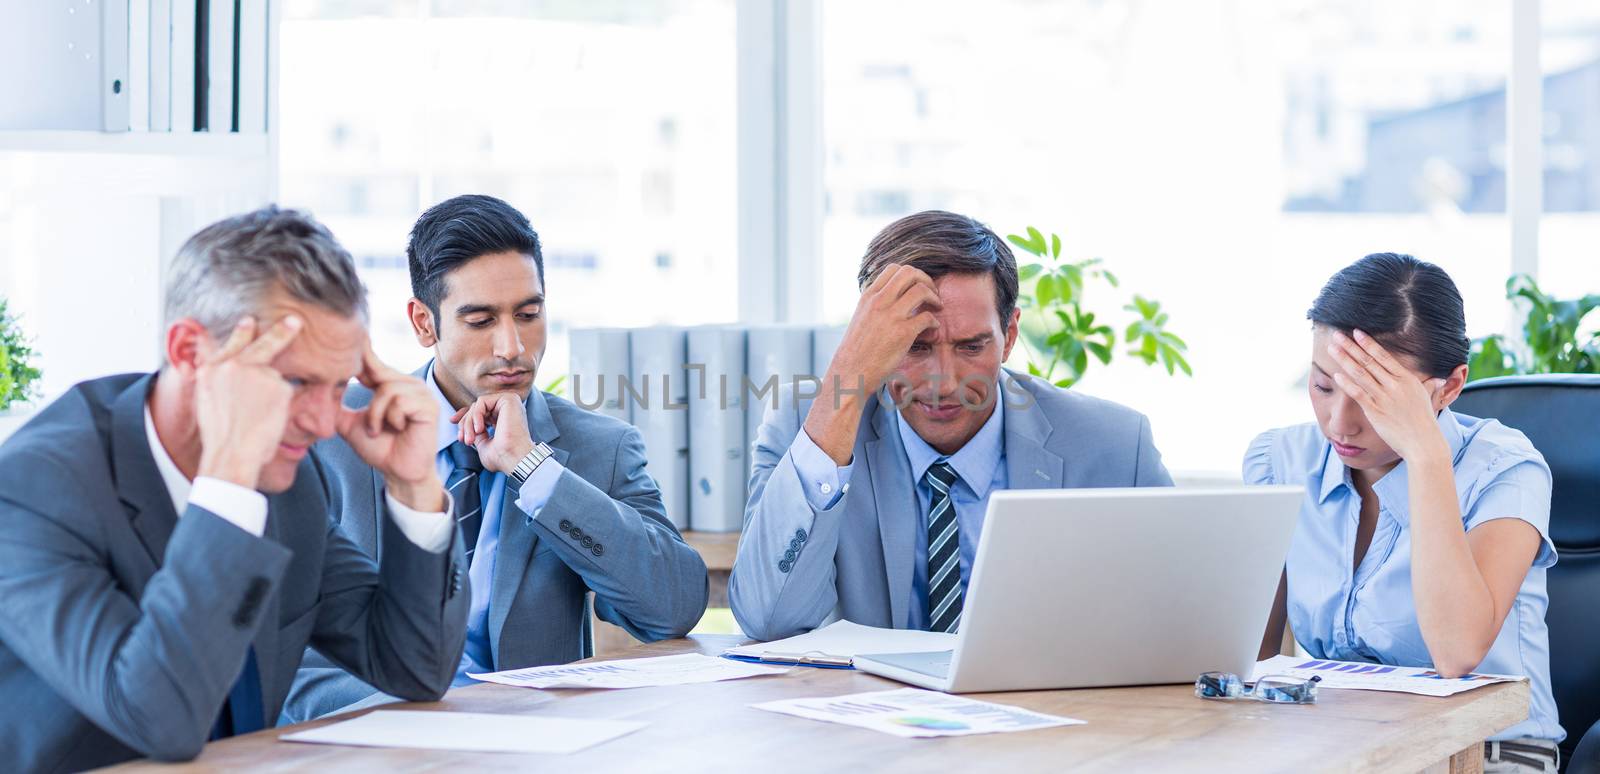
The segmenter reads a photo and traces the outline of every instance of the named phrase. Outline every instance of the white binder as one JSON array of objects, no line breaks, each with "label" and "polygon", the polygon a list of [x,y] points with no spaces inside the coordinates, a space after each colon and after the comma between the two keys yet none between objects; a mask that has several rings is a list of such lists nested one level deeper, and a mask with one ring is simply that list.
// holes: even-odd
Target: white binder
[{"label": "white binder", "polygon": [[13,0],[0,3],[0,90],[0,130],[128,131],[129,125],[128,88],[129,0],[104,0],[94,3],[61,3],[38,0]]},{"label": "white binder", "polygon": [[233,0],[207,0],[209,4],[207,100],[208,115],[207,122],[208,131],[214,134],[233,132],[235,75],[234,64],[236,38],[234,33],[235,9]]},{"label": "white binder", "polygon": [[567,393],[575,403],[582,408],[613,417],[625,422],[632,422],[630,410],[623,400],[623,390],[631,371],[629,333],[626,329],[612,328],[578,328],[569,333],[569,372],[566,383]]},{"label": "white binder", "polygon": [[628,387],[623,396],[625,403],[629,403],[633,423],[639,430],[646,448],[648,471],[659,487],[669,520],[681,530],[688,527],[688,427],[686,362],[687,358],[686,333],[683,328],[660,326],[630,331],[630,357],[632,365]]},{"label": "white binder", "polygon": [[173,0],[148,0],[150,5],[148,46],[149,52],[148,122],[150,132],[168,132],[171,128],[172,109],[171,105],[172,83],[172,10]]},{"label": "white binder", "polygon": [[747,478],[746,418],[741,384],[745,369],[745,330],[734,326],[706,326],[688,330],[689,448],[689,527],[695,531],[736,532],[742,528]]},{"label": "white binder", "polygon": [[172,0],[171,15],[169,102],[170,108],[170,131],[190,134],[196,127],[196,98],[199,85],[199,74],[197,70],[197,3],[193,0]]},{"label": "white binder", "polygon": [[747,425],[746,430],[747,445],[753,443],[766,411],[775,404],[779,390],[798,383],[801,396],[815,395],[818,383],[812,369],[812,332],[810,327],[795,325],[754,326],[748,330],[746,372]]},{"label": "white binder", "polygon": [[150,128],[151,87],[152,75],[150,64],[150,56],[152,40],[149,34],[153,0],[128,0],[128,22],[124,33],[128,42],[128,75],[124,87],[127,97],[129,116],[129,131],[148,132]]},{"label": "white binder", "polygon": [[846,326],[821,326],[813,329],[813,347],[812,372],[820,379],[825,376],[833,355],[842,341]]},{"label": "white binder", "polygon": [[246,134],[261,134],[267,131],[268,16],[268,0],[240,0],[238,8],[238,80],[236,86],[238,93],[238,132]]},{"label": "white binder", "polygon": [[100,51],[101,79],[101,102],[102,130],[108,132],[125,132],[130,129],[129,38],[129,0],[105,0],[100,3],[102,30]]}]

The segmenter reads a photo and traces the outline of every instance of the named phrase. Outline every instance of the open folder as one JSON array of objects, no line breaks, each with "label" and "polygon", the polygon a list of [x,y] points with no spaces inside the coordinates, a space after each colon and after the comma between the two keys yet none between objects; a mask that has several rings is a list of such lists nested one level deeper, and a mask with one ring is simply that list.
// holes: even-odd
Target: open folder
[{"label": "open folder", "polygon": [[723,657],[751,662],[849,669],[855,656],[888,653],[939,652],[953,650],[956,642],[956,634],[870,627],[847,621],[839,621],[810,632],[781,640],[740,646],[724,651]]}]

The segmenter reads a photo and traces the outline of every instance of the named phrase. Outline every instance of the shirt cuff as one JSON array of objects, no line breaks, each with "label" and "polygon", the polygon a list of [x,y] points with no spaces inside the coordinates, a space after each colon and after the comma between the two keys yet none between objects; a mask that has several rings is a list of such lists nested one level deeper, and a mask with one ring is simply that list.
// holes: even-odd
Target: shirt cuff
[{"label": "shirt cuff", "polygon": [[528,515],[536,517],[551,497],[562,473],[566,468],[552,458],[546,458],[519,489],[516,505]]},{"label": "shirt cuff", "polygon": [[809,505],[815,511],[825,510],[835,505],[843,494],[848,491],[853,462],[843,466],[836,466],[831,458],[819,448],[802,427],[790,449],[790,455]]},{"label": "shirt cuff", "polygon": [[211,512],[256,537],[263,536],[268,510],[267,499],[262,493],[233,483],[210,477],[201,477],[194,480],[188,500],[189,504],[203,508]]},{"label": "shirt cuff", "polygon": [[445,510],[441,512],[423,512],[407,507],[386,491],[385,498],[393,519],[403,534],[418,547],[435,555],[443,552],[449,547],[454,525],[449,515],[454,512],[453,500],[447,490]]}]

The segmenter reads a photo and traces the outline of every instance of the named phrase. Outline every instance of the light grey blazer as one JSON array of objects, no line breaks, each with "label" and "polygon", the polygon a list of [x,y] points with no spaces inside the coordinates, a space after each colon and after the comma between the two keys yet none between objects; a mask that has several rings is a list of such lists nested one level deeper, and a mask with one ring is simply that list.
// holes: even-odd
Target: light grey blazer
[{"label": "light grey blazer", "polygon": [[[595,591],[595,613],[641,640],[650,641],[684,636],[702,617],[708,600],[707,570],[699,554],[685,543],[665,514],[659,490],[645,469],[645,450],[638,431],[629,424],[581,408],[564,399],[534,389],[525,404],[531,437],[552,446],[553,459],[566,468],[537,518],[520,510],[509,487],[503,499],[489,602],[489,637],[495,670],[564,663],[587,657],[592,651],[586,593]],[[363,549],[381,556],[386,544],[376,528],[376,503],[382,502],[382,479],[338,437],[319,444],[329,465],[343,514],[342,530]],[[374,688],[309,653],[284,712],[283,722],[309,720],[373,696]],[[370,400],[371,391],[354,384],[346,394],[346,405],[362,407]],[[426,365],[416,375],[426,378]]]},{"label": "light grey blazer", "polygon": [[[754,445],[751,483],[743,530],[729,587],[732,610],[745,634],[764,641],[787,637],[819,627],[835,610],[841,618],[865,625],[900,629],[907,619],[913,580],[918,500],[910,465],[898,429],[899,416],[886,397],[869,401],[858,429],[848,490],[826,510],[812,511],[789,452],[809,410],[811,400],[795,401],[792,389],[785,388],[776,407],[768,410]],[[1056,388],[1045,381],[1006,371],[1003,437],[1009,489],[1157,486],[1173,484],[1153,443],[1147,418],[1119,404]],[[788,573],[779,567],[792,547],[797,551]]]},{"label": "light grey blazer", "polygon": [[333,528],[328,480],[315,449],[301,462],[290,490],[269,497],[264,537],[250,535],[211,512],[190,504],[180,520],[149,449],[142,412],[153,378],[131,373],[94,380],[74,387],[0,445],[0,771],[75,771],[143,756],[179,761],[199,754],[253,644],[261,680],[264,718],[276,717],[308,643],[332,661],[393,693],[423,701],[437,699],[448,687],[459,659],[469,598],[459,537],[440,555],[410,544],[388,516],[381,520],[392,549],[379,565]]}]

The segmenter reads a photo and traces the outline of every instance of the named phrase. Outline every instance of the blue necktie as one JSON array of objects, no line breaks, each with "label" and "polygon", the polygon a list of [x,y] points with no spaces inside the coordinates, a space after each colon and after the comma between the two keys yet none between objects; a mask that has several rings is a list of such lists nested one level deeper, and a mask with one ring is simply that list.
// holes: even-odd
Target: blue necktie
[{"label": "blue necktie", "polygon": [[259,671],[255,652],[252,645],[247,651],[246,659],[240,674],[230,692],[227,700],[215,723],[210,737],[213,741],[233,736],[251,733],[265,728],[264,713]]},{"label": "blue necktie", "polygon": [[453,469],[446,483],[455,503],[455,518],[461,530],[466,561],[471,565],[483,518],[482,507],[487,505],[487,498],[482,489],[493,477],[481,475],[484,471],[478,452],[473,447],[456,440],[448,449]]},{"label": "blue necktie", "polygon": [[929,614],[929,630],[936,632],[955,632],[958,628],[963,606],[959,553],[959,528],[949,489],[959,476],[949,463],[941,459],[929,467],[924,479],[932,491],[931,506],[928,524],[928,581],[927,602]]}]

